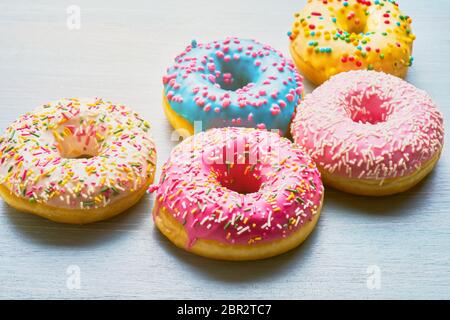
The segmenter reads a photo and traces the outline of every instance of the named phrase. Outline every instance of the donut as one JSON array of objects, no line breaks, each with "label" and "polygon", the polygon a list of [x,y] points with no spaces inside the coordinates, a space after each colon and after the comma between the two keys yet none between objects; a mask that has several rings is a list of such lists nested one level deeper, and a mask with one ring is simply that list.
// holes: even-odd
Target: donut
[{"label": "donut", "polygon": [[96,98],[94,99],[64,99],[46,104],[38,108],[34,112],[23,115],[8,127],[0,139],[0,195],[9,205],[18,210],[34,214],[57,222],[77,224],[84,224],[106,219],[114,216],[135,204],[144,194],[153,180],[155,170],[156,152],[154,143],[151,137],[149,124],[137,114],[124,106]]},{"label": "donut", "polygon": [[406,74],[413,61],[412,48],[415,37],[411,29],[412,18],[401,13],[396,2],[391,0],[308,0],[307,4],[300,12],[296,13],[292,31],[288,32],[291,54],[297,66],[312,83],[319,85],[334,75],[342,72],[354,70],[373,70],[385,72],[403,78]]},{"label": "donut", "polygon": [[164,235],[177,246],[195,254],[215,259],[228,260],[252,260],[266,258],[280,254],[297,246],[306,239],[317,223],[320,213],[324,191],[319,172],[309,156],[296,147],[288,140],[271,131],[240,127],[238,128],[218,128],[199,133],[186,139],[175,148],[163,168],[159,185],[152,187],[152,191],[157,193],[153,213],[155,224]]},{"label": "donut", "polygon": [[325,184],[344,191],[360,195],[377,196],[389,195],[405,191],[418,183],[432,170],[440,156],[443,145],[444,135],[443,117],[427,93],[397,77],[380,72],[363,70],[343,73],[336,75],[315,90],[301,103],[292,125],[292,135],[296,143],[303,146],[317,164]]},{"label": "donut", "polygon": [[244,40],[236,38],[229,38],[225,40],[202,44],[194,41],[179,55],[175,59],[175,64],[167,69],[167,73],[163,78],[164,89],[163,96],[163,105],[166,116],[173,127],[188,135],[198,131],[219,127],[248,127],[271,130],[279,130],[281,134],[287,133],[295,109],[302,96],[303,89],[302,78],[297,71],[292,61],[287,59],[278,51],[269,46],[253,40]]}]

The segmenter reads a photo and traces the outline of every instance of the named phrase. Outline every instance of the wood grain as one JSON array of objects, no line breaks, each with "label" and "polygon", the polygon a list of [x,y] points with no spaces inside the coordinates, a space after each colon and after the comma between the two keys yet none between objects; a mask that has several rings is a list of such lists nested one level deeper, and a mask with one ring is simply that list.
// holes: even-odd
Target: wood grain
[{"label": "wood grain", "polygon": [[[115,219],[83,227],[61,225],[14,211],[0,201],[0,298],[57,298],[113,298],[226,298],[240,299],[393,298],[407,299],[430,298],[450,298],[450,159],[446,147],[437,168],[424,182],[409,192],[388,198],[376,199],[358,197],[327,189],[323,214],[315,232],[299,249],[270,260],[240,263],[210,261],[178,250],[156,231],[150,217],[153,198],[148,196],[135,207]],[[151,122],[158,148],[159,168],[176,142],[171,140],[171,129],[163,115],[161,104],[161,76],[174,57],[194,38],[204,42],[232,35],[255,38],[270,44],[288,54],[288,41],[286,34],[292,21],[292,15],[305,1],[246,0],[210,1],[205,0],[175,1],[64,0],[60,1],[2,0],[0,6],[0,45],[2,52],[0,59],[0,131],[21,114],[45,102],[63,97],[99,96],[130,105]],[[450,32],[450,4],[447,0],[426,1],[400,1],[403,11],[413,17],[413,25],[417,38],[415,45],[415,63],[408,77],[409,81],[430,93],[448,118],[450,111]],[[66,25],[66,8],[73,3],[81,8],[81,29],[70,31]],[[68,290],[66,269],[71,265],[78,265],[81,271],[81,289]],[[366,270],[372,264],[381,269],[381,289],[368,290]]]}]

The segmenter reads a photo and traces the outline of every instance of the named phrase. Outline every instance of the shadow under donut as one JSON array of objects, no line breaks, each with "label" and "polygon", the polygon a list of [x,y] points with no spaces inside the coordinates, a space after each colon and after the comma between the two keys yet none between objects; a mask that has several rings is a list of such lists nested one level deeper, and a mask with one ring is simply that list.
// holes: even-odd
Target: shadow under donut
[{"label": "shadow under donut", "polygon": [[437,175],[436,169],[415,186],[409,190],[405,192],[383,197],[372,197],[349,194],[326,186],[326,203],[340,211],[353,214],[364,215],[364,214],[381,216],[398,216],[405,215],[417,208],[424,200],[424,196],[431,192],[430,189]]},{"label": "shadow under donut", "polygon": [[279,275],[284,275],[294,268],[298,271],[302,264],[307,263],[308,260],[320,235],[320,219],[317,226],[310,235],[300,246],[281,255],[266,259],[251,261],[226,261],[209,259],[190,253],[175,246],[163,235],[159,231],[155,226],[153,229],[154,239],[159,242],[162,247],[191,271],[219,281],[231,283],[245,283],[257,281],[261,279],[268,279],[268,277],[272,280]]},{"label": "shadow under donut", "polygon": [[9,221],[9,225],[13,226],[20,234],[25,241],[31,241],[50,246],[83,247],[97,246],[103,243],[110,244],[131,232],[138,229],[146,220],[150,219],[150,215],[153,198],[145,195],[136,205],[116,216],[110,219],[90,224],[82,225],[75,225],[58,223],[30,214],[21,212],[5,204],[5,215]]}]

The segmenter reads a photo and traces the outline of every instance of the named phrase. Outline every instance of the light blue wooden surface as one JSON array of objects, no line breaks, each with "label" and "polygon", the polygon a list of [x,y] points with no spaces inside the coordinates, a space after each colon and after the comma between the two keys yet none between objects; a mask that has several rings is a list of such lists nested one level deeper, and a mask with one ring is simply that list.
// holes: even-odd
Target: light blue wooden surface
[{"label": "light blue wooden surface", "polygon": [[[296,299],[319,298],[450,298],[450,158],[446,147],[436,170],[420,185],[409,192],[392,197],[377,199],[358,197],[327,189],[323,214],[315,232],[299,249],[270,260],[240,263],[210,261],[176,249],[156,231],[150,217],[152,198],[148,196],[129,212],[111,220],[87,226],[70,226],[57,224],[17,212],[0,201],[0,298],[252,298]],[[161,107],[161,76],[174,57],[194,38],[204,42],[232,35],[255,38],[270,44],[288,54],[286,33],[290,28],[293,13],[302,7],[305,1],[246,0],[210,1],[205,0],[175,1],[112,1],[88,0],[40,1],[2,0],[0,4],[0,130],[4,128],[21,114],[47,101],[69,96],[100,96],[130,105],[153,123],[154,134],[158,147],[160,167],[175,143],[170,141],[171,129],[163,115]],[[450,2],[446,0],[402,0],[400,4],[403,11],[413,17],[413,27],[417,37],[414,53],[415,63],[408,77],[409,81],[430,93],[448,118],[450,110]],[[66,8],[74,4],[81,8],[81,30],[69,31],[66,25]],[[380,271],[380,289],[369,289],[367,268],[376,265]],[[67,271],[68,266],[79,266],[81,289],[73,289]]]}]

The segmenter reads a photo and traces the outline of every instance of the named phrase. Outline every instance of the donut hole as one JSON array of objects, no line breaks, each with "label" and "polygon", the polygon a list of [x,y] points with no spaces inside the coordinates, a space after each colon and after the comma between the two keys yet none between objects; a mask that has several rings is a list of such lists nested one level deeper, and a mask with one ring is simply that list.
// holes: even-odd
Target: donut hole
[{"label": "donut hole", "polygon": [[359,34],[367,32],[367,16],[365,11],[362,6],[358,6],[355,8],[347,9],[343,9],[339,11],[336,17],[336,21],[337,27],[341,30],[346,32],[350,34]]},{"label": "donut hole", "polygon": [[341,29],[346,32],[350,34],[358,34],[365,33],[366,27],[366,25],[360,22],[358,23],[350,23],[352,24],[347,23],[340,28]]},{"label": "donut hole", "polygon": [[63,144],[59,144],[58,149],[61,157],[67,159],[89,159],[98,156],[99,152],[98,153],[98,148],[94,149],[91,147],[84,146],[80,145],[71,145],[67,143],[61,143]]},{"label": "donut hole", "polygon": [[347,94],[345,98],[345,110],[352,121],[364,124],[376,124],[387,121],[388,118],[393,110],[391,100],[391,98],[382,95],[376,91],[361,90],[363,91],[353,91]]},{"label": "donut hole", "polygon": [[249,76],[248,75],[244,73],[240,74],[236,72],[234,73],[230,70],[224,70],[217,82],[220,86],[222,89],[230,91],[236,91],[243,88],[248,85],[251,81]]},{"label": "donut hole", "polygon": [[[232,91],[237,91],[244,88],[253,82],[252,78],[254,78],[245,61],[232,61],[234,60],[226,62],[222,60],[215,64],[218,72],[213,74],[220,75],[216,78],[216,82],[223,90]],[[253,70],[254,68],[253,64],[252,66]]]},{"label": "donut hole", "polygon": [[81,155],[77,156],[79,155],[77,155],[71,158],[74,159],[90,159],[96,156],[94,155],[83,154]]},{"label": "donut hole", "polygon": [[56,146],[58,150],[61,157],[67,159],[89,159],[98,156],[100,153],[100,145],[99,136],[97,136],[97,132],[94,130],[86,130],[82,128],[75,130],[75,134],[68,134],[68,130],[65,128],[61,128],[55,132],[58,134],[53,133],[56,141]]},{"label": "donut hole", "polygon": [[227,188],[227,189],[244,195],[258,192],[262,185],[264,179],[261,175],[259,170],[256,165],[246,164],[225,164],[221,165],[216,165],[212,167],[212,172],[216,179],[222,187]]}]

